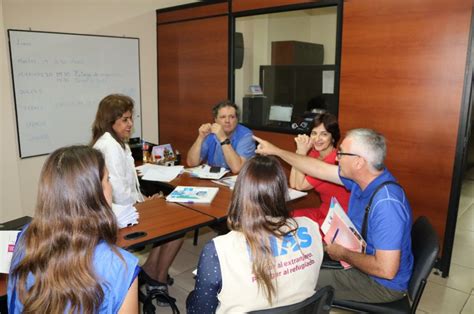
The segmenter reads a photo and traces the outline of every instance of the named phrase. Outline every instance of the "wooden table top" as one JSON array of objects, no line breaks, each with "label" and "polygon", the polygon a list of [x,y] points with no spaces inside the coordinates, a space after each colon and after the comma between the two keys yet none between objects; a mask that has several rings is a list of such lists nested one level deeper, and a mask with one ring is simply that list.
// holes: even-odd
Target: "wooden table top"
[{"label": "wooden table top", "polygon": [[207,204],[201,203],[203,204],[197,203],[192,204],[186,203],[182,203],[180,204],[189,208],[210,216],[214,217],[219,220],[223,220],[227,217],[228,209],[231,200],[232,194],[232,190],[226,186],[214,183],[210,180],[206,179],[201,179],[194,177],[187,173],[183,173],[174,180],[170,182],[171,185],[176,186],[189,186],[212,187],[218,187],[219,190],[212,202]]},{"label": "wooden table top", "polygon": [[[228,209],[232,196],[233,191],[229,187],[215,183],[210,180],[193,177],[186,173],[185,172],[169,183],[174,186],[180,185],[183,186],[218,187],[219,190],[213,201],[209,204],[192,204],[182,203],[182,205],[200,212],[214,217],[219,220],[223,220],[227,217]],[[318,194],[313,190],[309,191],[307,196],[288,202],[288,206],[290,209],[305,208],[318,208],[321,202]]]},{"label": "wooden table top", "polygon": [[[124,228],[119,230],[117,245],[123,248],[132,248],[138,245],[143,245],[167,239],[213,222],[215,218],[187,208],[179,204],[166,202],[165,199],[160,198],[147,201],[137,204],[136,207],[139,213],[139,223],[133,226]],[[124,237],[136,232],[145,232],[146,235],[129,240]]]}]

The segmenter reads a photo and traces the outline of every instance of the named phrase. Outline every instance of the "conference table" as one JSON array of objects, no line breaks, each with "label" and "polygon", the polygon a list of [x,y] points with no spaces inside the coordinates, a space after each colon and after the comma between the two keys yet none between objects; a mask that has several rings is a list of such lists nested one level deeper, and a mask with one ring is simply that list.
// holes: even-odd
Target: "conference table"
[{"label": "conference table", "polygon": [[[208,225],[226,220],[228,208],[232,197],[232,191],[229,187],[215,183],[211,180],[205,179],[200,179],[184,172],[169,183],[170,187],[183,186],[218,187],[219,190],[212,202],[207,204],[201,203],[171,203],[161,199],[143,202],[136,205],[138,211],[140,215],[139,224],[131,227],[120,229],[118,245],[125,248],[139,244],[144,244],[165,239],[177,234],[182,233]],[[318,207],[320,203],[319,197],[312,189],[307,196],[287,202],[290,209]],[[139,238],[132,240],[125,240],[124,237],[131,233],[139,231],[149,233],[147,237]]]},{"label": "conference table", "polygon": [[[123,248],[132,250],[145,245],[159,243],[176,238],[190,231],[198,229],[202,227],[225,221],[227,217],[227,212],[232,196],[232,191],[229,187],[214,183],[210,180],[196,178],[187,173],[183,173],[169,183],[170,189],[179,185],[184,186],[218,187],[220,189],[210,204],[186,203],[174,203],[168,202],[163,198],[155,198],[135,205],[139,214],[139,224],[120,229],[118,234],[117,245]],[[309,191],[308,196],[287,202],[290,209],[300,208],[318,207],[320,203],[319,197],[313,191]],[[0,298],[5,296],[7,275],[0,273]]]},{"label": "conference table", "polygon": [[[133,226],[121,229],[118,238],[118,245],[123,248],[132,249],[135,247],[167,240],[185,233],[202,227],[221,222],[226,220],[228,208],[232,197],[232,190],[228,187],[215,183],[211,180],[195,178],[188,173],[184,172],[169,183],[170,189],[177,186],[219,187],[219,190],[212,202],[207,204],[199,203],[171,203],[162,198],[150,200],[137,204],[136,207],[139,213],[139,223]],[[301,208],[318,207],[320,203],[319,197],[313,191],[309,191],[308,196],[287,202],[290,209]]]}]

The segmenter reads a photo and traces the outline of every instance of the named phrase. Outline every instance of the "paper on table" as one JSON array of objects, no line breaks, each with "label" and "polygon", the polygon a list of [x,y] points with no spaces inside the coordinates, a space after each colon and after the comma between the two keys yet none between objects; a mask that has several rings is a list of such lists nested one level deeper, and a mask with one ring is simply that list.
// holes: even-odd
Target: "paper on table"
[{"label": "paper on table", "polygon": [[222,178],[225,174],[229,172],[230,171],[226,169],[221,167],[220,172],[216,173],[210,172],[211,167],[208,165],[202,165],[197,167],[186,169],[187,173],[188,172],[193,176],[203,179],[218,179]]},{"label": "paper on table", "polygon": [[0,230],[0,273],[8,274],[15,245],[19,230]]},{"label": "paper on table", "polygon": [[[238,176],[234,175],[235,176],[230,176],[222,178],[218,180],[212,180],[212,182],[223,185],[227,186],[232,190],[233,190]],[[291,188],[288,188],[288,201],[294,200],[303,197],[307,195],[308,193],[303,191],[299,191]]]},{"label": "paper on table", "polygon": [[227,186],[232,190],[233,190],[238,176],[236,175],[232,176],[224,177],[218,180],[212,180],[212,182],[222,185]]},{"label": "paper on table", "polygon": [[176,178],[180,174],[184,168],[183,166],[163,166],[150,164],[146,164],[136,168],[139,172],[139,173],[143,174],[142,178],[143,180],[154,181],[169,182]]},{"label": "paper on table", "polygon": [[131,205],[126,205],[112,204],[112,209],[116,217],[119,228],[123,228],[128,226],[131,225],[137,224],[138,222],[139,215],[135,207]]}]

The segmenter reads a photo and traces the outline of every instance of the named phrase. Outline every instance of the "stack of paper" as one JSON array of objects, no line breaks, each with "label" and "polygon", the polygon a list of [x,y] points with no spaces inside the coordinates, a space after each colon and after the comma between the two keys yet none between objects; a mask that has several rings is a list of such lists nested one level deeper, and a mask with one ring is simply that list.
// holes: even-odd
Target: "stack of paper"
[{"label": "stack of paper", "polygon": [[230,171],[226,169],[221,167],[219,171],[220,172],[211,172],[211,167],[208,165],[202,165],[197,167],[186,169],[187,173],[188,172],[193,176],[204,179],[218,179],[222,178],[225,174],[229,172]]},{"label": "stack of paper", "polygon": [[139,215],[135,207],[131,205],[124,205],[112,204],[112,209],[116,217],[118,225],[119,228],[123,228],[132,225],[137,224],[138,222]]},{"label": "stack of paper", "polygon": [[211,203],[213,199],[217,193],[219,188],[215,187],[206,187],[184,186],[177,186],[166,198],[167,201],[172,202],[195,203]]},{"label": "stack of paper", "polygon": [[18,234],[21,231],[15,230],[0,230],[0,273],[8,274],[12,257]]},{"label": "stack of paper", "polygon": [[141,166],[136,167],[143,180],[154,181],[169,182],[176,178],[183,170],[185,168],[182,166],[163,166],[151,164],[148,163]]}]

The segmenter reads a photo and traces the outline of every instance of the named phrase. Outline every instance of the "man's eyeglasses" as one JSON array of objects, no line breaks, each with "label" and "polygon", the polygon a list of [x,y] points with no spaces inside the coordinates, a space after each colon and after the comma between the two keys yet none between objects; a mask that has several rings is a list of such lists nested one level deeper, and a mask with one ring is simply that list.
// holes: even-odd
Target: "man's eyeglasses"
[{"label": "man's eyeglasses", "polygon": [[342,157],[340,156],[355,156],[360,157],[360,155],[351,153],[345,153],[338,150],[336,153],[337,157],[340,158]]}]

